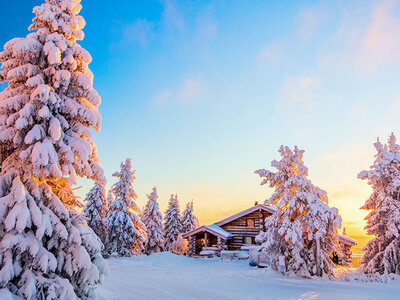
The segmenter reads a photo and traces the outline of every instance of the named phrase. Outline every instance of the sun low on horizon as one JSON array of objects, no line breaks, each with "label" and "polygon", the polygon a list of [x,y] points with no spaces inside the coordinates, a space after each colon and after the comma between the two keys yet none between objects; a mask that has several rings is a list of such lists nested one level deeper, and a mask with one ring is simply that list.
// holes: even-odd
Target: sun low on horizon
[{"label": "sun low on horizon", "polygon": [[[262,179],[254,172],[260,168],[276,172],[270,162],[280,159],[279,147],[283,145],[304,150],[304,161],[311,182],[327,192],[330,206],[338,208],[342,221],[341,234],[344,227],[347,235],[357,241],[354,251],[357,255],[370,238],[365,230],[367,211],[360,209],[373,191],[366,181],[359,179],[358,174],[374,165],[376,150],[373,146],[378,137],[384,144],[392,132],[400,139],[400,86],[400,0],[365,1],[361,4],[355,1],[211,1],[161,0],[135,1],[123,0],[106,4],[93,0],[82,0],[83,9],[81,13],[86,22],[85,37],[79,44],[89,52],[93,60],[90,67],[94,75],[94,87],[102,98],[100,108],[102,124],[99,134],[92,130],[98,153],[107,181],[107,191],[117,180],[112,174],[119,170],[121,162],[131,157],[136,178],[134,188],[138,196],[137,203],[140,208],[145,206],[153,187],[157,186],[161,213],[166,211],[171,194],[177,194],[181,211],[189,201],[194,201],[194,210],[202,225],[209,225],[266,200],[271,196],[273,189],[259,185]],[[45,1],[25,0],[21,1],[1,1],[0,9],[2,13],[0,40],[2,45],[14,37],[26,37],[33,16],[31,8]],[[79,179],[76,192],[82,201],[94,184],[89,179]],[[7,87],[0,83],[0,92]],[[7,14],[10,10],[19,14]]]}]

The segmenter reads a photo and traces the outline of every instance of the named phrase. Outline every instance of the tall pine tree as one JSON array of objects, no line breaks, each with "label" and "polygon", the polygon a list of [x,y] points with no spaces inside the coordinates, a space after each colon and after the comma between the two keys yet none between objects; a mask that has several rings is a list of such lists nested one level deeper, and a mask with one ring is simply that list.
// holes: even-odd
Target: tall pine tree
[{"label": "tall pine tree", "polygon": [[181,222],[180,209],[177,195],[171,195],[168,205],[167,209],[164,216],[164,248],[168,251],[172,251],[172,246],[173,242],[177,240],[178,235],[182,233],[182,226]]},{"label": "tall pine tree", "polygon": [[366,218],[367,224],[365,228],[368,234],[374,236],[363,248],[364,254],[360,262],[364,271],[368,273],[374,273],[378,272],[382,274],[395,273],[400,275],[400,147],[396,142],[396,138],[392,132],[387,144],[383,145],[379,140],[374,144],[377,152],[375,161],[370,170],[363,171],[359,173],[358,178],[368,180],[368,184],[372,187],[373,192],[361,208],[370,211]]},{"label": "tall pine tree", "polygon": [[83,210],[84,216],[88,224],[104,244],[106,233],[105,219],[108,208],[104,185],[97,182],[96,181],[93,187],[86,196],[84,202],[87,204]]},{"label": "tall pine tree", "polygon": [[198,227],[199,226],[199,222],[197,217],[194,215],[193,206],[193,201],[186,203],[186,207],[185,209],[182,213],[182,233],[188,232]]},{"label": "tall pine tree", "polygon": [[0,55],[0,82],[8,81],[8,86],[0,95],[0,147],[3,152],[1,156],[0,196],[0,287],[26,299],[87,299],[95,296],[95,289],[107,267],[101,255],[101,243],[74,208],[82,206],[73,193],[72,185],[76,183],[77,176],[85,177],[102,182],[103,174],[90,128],[100,129],[101,117],[97,109],[102,99],[92,87],[93,75],[87,66],[93,58],[76,42],[83,39],[84,18],[78,15],[82,7],[79,0],[47,0],[45,4],[35,7],[33,23],[29,28],[32,32],[24,38],[15,38],[6,43]]},{"label": "tall pine tree", "polygon": [[146,228],[138,216],[140,214],[140,210],[136,203],[137,196],[133,189],[133,183],[135,179],[134,170],[132,170],[132,164],[131,159],[126,159],[125,163],[121,162],[121,170],[112,175],[120,179],[110,188],[115,198],[113,202],[109,204],[109,208],[106,219],[106,224],[108,232],[105,244],[107,252],[110,254],[116,253],[120,256],[128,256],[137,255],[141,253],[146,236]]},{"label": "tall pine tree", "polygon": [[279,255],[284,257],[287,272],[303,277],[319,276],[328,277],[333,277],[333,263],[329,255],[340,250],[337,239],[338,228],[341,224],[341,219],[338,215],[338,209],[328,207],[328,200],[326,192],[315,186],[307,179],[308,171],[302,160],[304,151],[295,147],[293,152],[289,147],[281,147],[279,151],[282,157],[280,161],[275,160],[270,164],[277,169],[276,173],[263,169],[255,171],[263,180],[260,185],[269,184],[270,187],[275,189],[271,197],[266,200],[266,204],[278,206],[276,212],[266,219],[265,225],[266,231],[260,233],[256,240],[263,242],[262,248],[272,259],[272,266],[278,269]]},{"label": "tall pine tree", "polygon": [[158,197],[156,187],[154,187],[151,193],[147,195],[148,200],[142,214],[142,221],[145,225],[147,229],[147,237],[144,246],[144,253],[149,255],[163,251],[163,228],[162,215],[159,209],[159,205],[157,201]]}]

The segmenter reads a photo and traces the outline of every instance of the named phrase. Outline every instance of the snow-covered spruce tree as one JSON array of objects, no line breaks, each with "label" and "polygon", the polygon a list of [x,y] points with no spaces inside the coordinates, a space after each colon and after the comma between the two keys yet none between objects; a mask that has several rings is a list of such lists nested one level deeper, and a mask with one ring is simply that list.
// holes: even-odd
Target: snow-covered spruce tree
[{"label": "snow-covered spruce tree", "polygon": [[104,185],[97,182],[96,181],[93,187],[86,196],[84,202],[87,204],[83,210],[84,216],[88,224],[100,239],[103,243],[105,241],[106,233],[105,219],[108,208]]},{"label": "snow-covered spruce tree", "polygon": [[188,232],[199,226],[198,218],[194,215],[193,208],[193,201],[186,203],[186,207],[185,209],[182,213],[182,233]]},{"label": "snow-covered spruce tree", "polygon": [[92,86],[93,75],[88,67],[92,57],[75,41],[83,39],[84,18],[77,15],[81,9],[80,0],[47,0],[45,4],[34,8],[35,17],[29,29],[34,31],[25,38],[15,38],[6,43],[0,55],[0,82],[8,81],[8,86],[0,95],[0,146],[2,153],[0,180],[0,277],[0,289],[5,289],[26,299],[85,299],[94,297],[97,284],[101,281],[107,266],[101,255],[101,243],[74,208],[83,206],[75,196],[71,187],[76,181],[77,176],[84,176],[97,181],[103,182],[103,171],[99,164],[96,147],[91,138],[90,126],[99,131],[101,119],[98,109],[101,99]]},{"label": "snow-covered spruce tree", "polygon": [[168,205],[167,209],[164,216],[164,249],[168,251],[172,251],[172,244],[178,237],[178,235],[182,233],[182,226],[181,222],[180,209],[177,195],[171,195]]},{"label": "snow-covered spruce tree", "polygon": [[329,208],[326,192],[315,186],[307,179],[308,171],[302,160],[304,151],[295,147],[293,152],[289,147],[280,146],[279,152],[282,158],[279,162],[275,160],[270,164],[277,169],[276,173],[263,169],[255,171],[263,180],[260,185],[269,184],[270,187],[275,189],[273,194],[265,203],[271,205],[276,205],[277,209],[270,217],[266,218],[265,231],[260,233],[256,240],[262,243],[262,248],[272,259],[272,268],[278,268],[280,255],[285,258],[286,273],[308,278],[314,276],[332,277],[333,263],[329,255],[334,252],[339,252],[339,246],[337,238],[338,229],[341,225],[341,219],[336,208]]},{"label": "snow-covered spruce tree", "polygon": [[113,202],[109,204],[109,208],[106,219],[107,232],[107,237],[105,243],[106,250],[110,254],[116,253],[120,256],[131,256],[140,254],[143,249],[143,244],[146,237],[146,228],[138,216],[140,210],[136,203],[137,196],[133,189],[133,181],[136,179],[134,174],[135,172],[132,168],[132,164],[131,159],[126,159],[126,161],[121,163],[121,170],[112,174],[119,179],[111,188],[111,190],[115,198]]},{"label": "snow-covered spruce tree", "polygon": [[142,213],[142,221],[147,229],[147,237],[144,246],[144,253],[148,255],[156,253],[163,251],[163,228],[162,215],[159,209],[159,205],[157,201],[158,197],[156,187],[154,187],[151,193],[147,195],[148,201]]},{"label": "snow-covered spruce tree", "polygon": [[367,273],[377,273],[384,274],[393,273],[400,274],[400,147],[396,142],[396,138],[392,132],[387,144],[383,145],[379,140],[374,144],[377,152],[375,161],[370,170],[360,172],[358,178],[368,180],[368,184],[372,187],[373,192],[360,209],[371,210],[366,218],[367,224],[365,228],[368,234],[375,236],[363,247],[364,254],[359,263],[362,265],[362,269]]}]

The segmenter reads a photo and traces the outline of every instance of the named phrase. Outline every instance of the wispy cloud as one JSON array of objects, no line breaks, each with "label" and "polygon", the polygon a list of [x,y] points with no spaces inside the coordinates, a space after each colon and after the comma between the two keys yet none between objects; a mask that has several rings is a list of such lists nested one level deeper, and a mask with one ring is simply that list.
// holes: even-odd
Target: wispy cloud
[{"label": "wispy cloud", "polygon": [[164,8],[163,15],[163,19],[165,23],[169,26],[182,30],[185,28],[185,23],[182,12],[178,7],[175,0],[161,0],[160,2],[163,4]]},{"label": "wispy cloud", "polygon": [[327,40],[326,47],[320,54],[319,58],[321,65],[340,69],[347,68],[352,72],[363,75],[370,75],[377,71],[381,71],[385,68],[396,66],[400,63],[400,17],[397,15],[400,8],[400,0],[384,0],[374,2],[374,5],[355,9],[351,8],[344,10],[342,19],[337,31],[337,35]]},{"label": "wispy cloud", "polygon": [[121,43],[124,44],[128,44],[137,43],[143,47],[147,46],[155,37],[155,24],[149,22],[145,19],[138,19],[133,23],[125,26],[122,30],[122,34]]},{"label": "wispy cloud", "polygon": [[181,83],[175,88],[166,90],[157,95],[153,100],[153,104],[181,103],[190,103],[195,101],[201,98],[204,94],[207,88],[206,84],[202,77],[190,77],[192,76],[184,78]]},{"label": "wispy cloud", "polygon": [[313,104],[315,99],[315,92],[322,84],[321,80],[317,78],[304,76],[298,77],[287,76],[284,80],[282,84],[280,93],[280,97],[278,101],[278,106],[281,107],[286,108],[300,105],[304,105],[309,106]]},{"label": "wispy cloud", "polygon": [[327,12],[317,7],[308,7],[301,10],[298,15],[298,23],[299,25],[298,30],[298,34],[303,38],[309,38],[313,36],[319,29],[322,22],[327,16]]},{"label": "wispy cloud", "polygon": [[205,85],[202,79],[197,78],[197,79],[192,78],[188,78],[183,81],[183,82],[179,90],[178,95],[185,101],[192,101],[199,98],[202,94],[205,88]]},{"label": "wispy cloud", "polygon": [[276,65],[279,61],[281,57],[282,48],[280,44],[278,43],[273,43],[265,46],[261,49],[257,55],[257,62],[262,65],[266,64],[271,65]]},{"label": "wispy cloud", "polygon": [[393,12],[400,2],[392,0],[377,2],[371,13],[372,20],[368,27],[366,32],[361,41],[361,55],[357,55],[354,57],[355,63],[361,71],[371,72],[382,66],[395,61],[399,63],[400,57],[400,18],[394,16]]},{"label": "wispy cloud", "polygon": [[198,31],[200,38],[204,40],[206,39],[210,39],[215,37],[217,32],[217,23],[214,17],[214,11],[212,6],[203,6],[205,7],[201,7],[199,12],[196,18],[196,22],[198,27]]},{"label": "wispy cloud", "polygon": [[157,95],[153,100],[154,103],[157,104],[163,104],[169,101],[173,95],[173,92],[171,90],[167,90]]}]

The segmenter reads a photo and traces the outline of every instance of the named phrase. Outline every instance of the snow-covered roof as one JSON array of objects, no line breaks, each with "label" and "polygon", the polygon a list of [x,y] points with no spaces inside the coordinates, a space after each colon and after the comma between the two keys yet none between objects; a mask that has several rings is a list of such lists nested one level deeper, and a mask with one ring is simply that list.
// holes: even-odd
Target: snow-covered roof
[{"label": "snow-covered roof", "polygon": [[193,230],[185,233],[183,234],[182,235],[183,238],[187,238],[190,236],[200,232],[208,232],[216,236],[220,237],[225,240],[233,236],[232,235],[232,234],[226,231],[218,226],[214,224],[210,225],[204,225]]},{"label": "snow-covered roof", "polygon": [[217,225],[215,224],[211,224],[213,225],[208,225],[207,227],[220,234],[225,236],[227,238],[232,237],[232,234],[229,232],[223,229]]},{"label": "snow-covered roof", "polygon": [[215,223],[216,225],[221,226],[226,224],[236,219],[251,213],[260,209],[268,212],[272,214],[273,213],[276,211],[276,207],[263,204],[259,204],[251,207],[222,220]]},{"label": "snow-covered roof", "polygon": [[339,235],[339,240],[340,240],[345,244],[352,246],[358,243],[353,239],[347,236],[340,234]]}]

